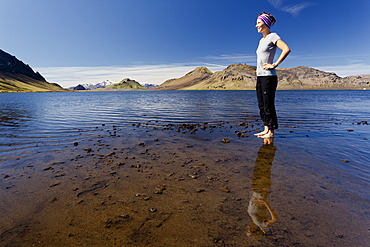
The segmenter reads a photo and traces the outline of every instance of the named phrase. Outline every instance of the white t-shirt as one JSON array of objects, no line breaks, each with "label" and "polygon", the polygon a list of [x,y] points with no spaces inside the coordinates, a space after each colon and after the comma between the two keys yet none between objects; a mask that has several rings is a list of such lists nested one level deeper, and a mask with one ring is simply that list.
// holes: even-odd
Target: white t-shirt
[{"label": "white t-shirt", "polygon": [[276,42],[281,38],[275,33],[271,33],[267,35],[265,39],[261,39],[259,43],[258,47],[256,51],[257,55],[257,76],[276,76],[276,70],[274,69],[269,69],[265,70],[263,69],[263,65],[264,63],[273,64],[274,57],[276,52]]}]

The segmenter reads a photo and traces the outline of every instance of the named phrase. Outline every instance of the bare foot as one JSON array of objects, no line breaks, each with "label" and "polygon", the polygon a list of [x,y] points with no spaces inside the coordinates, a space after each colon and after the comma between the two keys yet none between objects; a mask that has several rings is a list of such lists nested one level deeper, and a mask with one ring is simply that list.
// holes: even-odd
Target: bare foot
[{"label": "bare foot", "polygon": [[258,137],[261,136],[265,135],[266,134],[268,133],[264,131],[261,132],[253,134]]},{"label": "bare foot", "polygon": [[269,138],[273,138],[274,136],[274,132],[270,130],[268,132],[262,135],[258,135],[259,138],[265,138],[263,139]]},{"label": "bare foot", "polygon": [[254,134],[255,136],[259,137],[264,135],[268,133],[269,131],[269,130],[267,126],[264,126],[264,130],[261,132]]}]

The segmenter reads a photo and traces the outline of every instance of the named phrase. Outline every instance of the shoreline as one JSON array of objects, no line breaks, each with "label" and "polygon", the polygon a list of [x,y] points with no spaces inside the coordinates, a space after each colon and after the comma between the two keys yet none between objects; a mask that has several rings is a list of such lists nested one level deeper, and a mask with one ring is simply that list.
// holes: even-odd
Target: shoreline
[{"label": "shoreline", "polygon": [[[71,90],[67,89],[59,91],[1,91],[0,89],[0,94],[11,93],[41,93],[62,92],[103,92],[128,91],[251,91],[255,90],[255,88],[245,89],[189,89],[191,90],[185,89],[179,89],[175,90],[171,89],[161,89],[151,88],[149,89],[113,89],[107,90],[103,89],[85,90]],[[306,88],[282,88],[278,86],[277,91],[341,91],[339,90],[348,91],[358,91],[356,90],[363,91],[370,90],[370,87],[330,87],[326,88],[322,87]]]}]

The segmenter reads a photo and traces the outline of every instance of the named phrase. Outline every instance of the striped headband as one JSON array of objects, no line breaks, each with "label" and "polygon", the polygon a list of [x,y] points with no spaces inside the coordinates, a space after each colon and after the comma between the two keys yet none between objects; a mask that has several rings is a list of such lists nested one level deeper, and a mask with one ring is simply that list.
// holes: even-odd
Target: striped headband
[{"label": "striped headband", "polygon": [[270,27],[274,24],[272,23],[273,21],[270,16],[266,15],[267,14],[263,14],[259,16],[258,15],[258,19],[262,21],[268,28],[272,28]]}]

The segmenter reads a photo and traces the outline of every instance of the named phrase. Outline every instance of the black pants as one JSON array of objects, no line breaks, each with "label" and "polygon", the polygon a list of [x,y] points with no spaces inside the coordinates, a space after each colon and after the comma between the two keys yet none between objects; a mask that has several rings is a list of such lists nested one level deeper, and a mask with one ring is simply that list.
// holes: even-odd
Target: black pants
[{"label": "black pants", "polygon": [[263,122],[265,126],[269,126],[267,127],[271,130],[279,129],[278,128],[277,116],[275,108],[275,97],[278,80],[277,81],[277,76],[258,76],[257,79],[256,90],[258,102],[258,106],[260,111],[260,115]]}]

